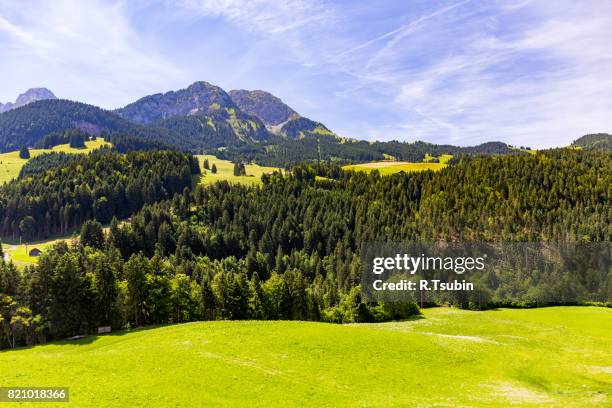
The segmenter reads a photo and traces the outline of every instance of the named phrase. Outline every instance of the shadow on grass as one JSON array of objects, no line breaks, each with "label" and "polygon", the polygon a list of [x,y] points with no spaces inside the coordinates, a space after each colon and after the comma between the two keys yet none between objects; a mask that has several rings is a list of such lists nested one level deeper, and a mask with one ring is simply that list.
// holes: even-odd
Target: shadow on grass
[{"label": "shadow on grass", "polygon": [[101,334],[95,334],[80,336],[76,336],[73,338],[64,339],[51,342],[50,344],[59,345],[87,345],[93,343],[99,339],[105,337],[121,337],[125,335],[130,334],[149,331],[155,329],[171,325],[169,324],[161,324],[159,325],[154,325],[137,328],[126,330],[118,330],[113,332]]},{"label": "shadow on grass", "polygon": [[126,330],[119,330],[109,333],[99,334],[83,335],[75,336],[71,338],[51,341],[47,343],[19,347],[0,350],[0,354],[13,351],[33,349],[32,348],[48,345],[61,346],[68,345],[75,346],[89,345],[104,337],[121,337],[128,334],[143,332],[172,325],[170,324],[162,324],[158,325],[155,325],[132,329]]},{"label": "shadow on grass", "polygon": [[415,321],[427,318],[424,315],[420,314],[419,315],[415,315],[405,318],[398,321],[405,321],[403,322],[411,321]]}]

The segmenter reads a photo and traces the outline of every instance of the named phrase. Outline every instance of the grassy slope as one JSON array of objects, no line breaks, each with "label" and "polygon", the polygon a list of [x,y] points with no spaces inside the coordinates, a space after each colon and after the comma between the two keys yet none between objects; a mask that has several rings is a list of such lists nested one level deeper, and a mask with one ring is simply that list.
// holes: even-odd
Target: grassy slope
[{"label": "grassy slope", "polygon": [[[20,159],[18,150],[14,152],[0,154],[0,184],[17,177],[22,167],[27,161],[27,159]],[[86,142],[86,148],[80,149],[70,148],[68,144],[55,146],[53,149],[31,149],[30,152],[31,157],[35,157],[44,153],[54,152],[77,153],[88,153],[95,149],[109,144],[102,139],[100,137],[94,141],[90,141]]]},{"label": "grassy slope", "polygon": [[77,239],[75,234],[51,238],[46,240],[33,242],[27,245],[23,244],[20,245],[3,242],[3,251],[9,256],[5,259],[11,259],[15,265],[20,267],[36,263],[39,258],[29,256],[29,251],[36,248],[44,252],[48,248],[57,242],[62,241]]},{"label": "grassy slope", "polygon": [[434,158],[438,158],[439,163],[446,164],[453,158],[453,155],[447,154],[443,154],[437,157],[429,154],[426,154],[424,160],[422,161],[427,162],[431,162]]},{"label": "grassy slope", "polygon": [[535,155],[537,154],[537,150],[531,149],[524,149],[514,147],[510,148],[517,151],[519,151],[533,155]]},{"label": "grassy slope", "polygon": [[562,407],[585,406],[609,406],[612,402],[612,309],[584,307],[558,307],[541,309],[474,312],[442,308],[425,310],[425,318],[399,323],[344,325],[298,322],[211,322],[176,325],[128,333],[121,333],[0,353],[0,383],[4,386],[69,386],[72,403],[55,406],[103,406],[107,407],[136,406],[335,406],[537,406],[543,404]]},{"label": "grassy slope", "polygon": [[381,175],[388,175],[397,173],[401,171],[410,172],[430,170],[437,171],[447,166],[448,162],[452,159],[453,155],[444,154],[438,157],[437,156],[438,162],[433,164],[432,161],[436,157],[429,154],[426,154],[423,162],[412,162],[394,161],[392,157],[388,160],[344,166],[342,169],[369,172],[375,169],[378,170]]},{"label": "grassy slope", "polygon": [[387,161],[383,161],[379,162],[375,162],[344,166],[343,168],[347,170],[352,170],[369,172],[375,169],[379,171],[381,175],[387,175],[397,173],[401,171],[408,172],[431,170],[439,170],[447,166],[445,163],[430,163],[426,162],[420,163]]},{"label": "grassy slope", "polygon": [[[216,156],[210,155],[198,155],[203,176],[201,178],[199,183],[207,185],[223,180],[234,183],[249,184],[257,184],[261,183],[261,177],[264,173],[276,171],[277,168],[260,166],[256,164],[249,164],[245,166],[246,170],[247,176],[234,176],[233,171],[234,165],[231,161],[218,159]],[[205,159],[209,160],[210,168],[214,163],[217,168],[217,173],[215,174],[208,170],[204,170],[203,163]]]}]

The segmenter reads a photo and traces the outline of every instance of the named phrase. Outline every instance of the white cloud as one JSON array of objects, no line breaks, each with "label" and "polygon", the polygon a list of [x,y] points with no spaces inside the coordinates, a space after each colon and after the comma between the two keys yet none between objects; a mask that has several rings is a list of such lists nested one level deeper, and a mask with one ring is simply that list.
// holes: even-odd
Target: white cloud
[{"label": "white cloud", "polygon": [[[183,71],[147,48],[132,27],[122,2],[58,0],[51,2],[21,3],[18,8],[6,3],[0,3],[0,32],[7,34],[7,39],[3,41],[3,59],[11,63],[0,66],[0,73],[3,78],[21,78],[20,87],[28,79],[33,86],[46,86],[52,89],[58,96],[101,104],[108,108],[113,108],[131,101],[135,93],[142,95],[158,89],[160,81],[183,84],[188,80]],[[12,89],[10,85],[2,90],[4,99],[14,99],[15,95],[25,89]]]}]

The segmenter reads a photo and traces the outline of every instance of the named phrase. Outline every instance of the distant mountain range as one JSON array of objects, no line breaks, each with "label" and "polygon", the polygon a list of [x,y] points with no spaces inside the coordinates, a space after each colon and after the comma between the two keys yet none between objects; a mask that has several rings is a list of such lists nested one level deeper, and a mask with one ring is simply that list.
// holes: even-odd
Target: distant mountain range
[{"label": "distant mountain range", "polygon": [[35,101],[53,99],[57,99],[55,95],[49,90],[45,88],[31,88],[24,93],[19,95],[14,103],[9,102],[5,104],[0,102],[0,113],[8,111],[28,104]]},{"label": "distant mountain range", "polygon": [[18,97],[16,102],[0,106],[0,152],[18,150],[22,145],[33,146],[50,133],[74,129],[97,135],[136,137],[155,146],[161,145],[189,151],[210,153],[235,160],[250,161],[254,160],[264,164],[283,165],[294,162],[322,159],[339,162],[380,160],[392,157],[399,160],[422,161],[426,155],[437,156],[443,154],[521,154],[502,142],[491,142],[472,147],[461,147],[420,142],[410,143],[396,142],[369,142],[339,137],[322,123],[303,117],[279,98],[265,91],[233,90],[228,93],[221,88],[200,80],[184,89],[146,96],[122,108],[110,111],[91,105],[56,98],[52,92],[44,88],[33,88]]}]

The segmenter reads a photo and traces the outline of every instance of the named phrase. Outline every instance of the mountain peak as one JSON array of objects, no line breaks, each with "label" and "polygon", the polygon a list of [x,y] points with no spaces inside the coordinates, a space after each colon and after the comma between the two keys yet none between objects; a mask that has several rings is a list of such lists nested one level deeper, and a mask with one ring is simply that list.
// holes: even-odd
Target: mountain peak
[{"label": "mountain peak", "polygon": [[193,83],[184,89],[151,95],[142,98],[116,111],[121,116],[133,122],[144,124],[159,121],[170,117],[194,115],[199,114],[208,114],[222,108],[235,108],[235,105],[228,94],[221,88],[204,81],[199,81]]},{"label": "mountain peak", "polygon": [[259,90],[231,90],[229,94],[233,102],[244,112],[257,117],[261,119],[266,126],[273,127],[283,124],[289,120],[301,117],[297,112],[287,105],[279,98],[265,91]]},{"label": "mountain peak", "polygon": [[5,104],[0,103],[0,112],[3,112],[20,107],[39,100],[56,99],[58,98],[48,89],[43,87],[36,88],[30,88],[25,92],[19,95],[14,103],[9,102]]}]

